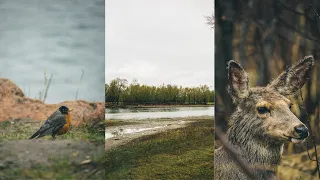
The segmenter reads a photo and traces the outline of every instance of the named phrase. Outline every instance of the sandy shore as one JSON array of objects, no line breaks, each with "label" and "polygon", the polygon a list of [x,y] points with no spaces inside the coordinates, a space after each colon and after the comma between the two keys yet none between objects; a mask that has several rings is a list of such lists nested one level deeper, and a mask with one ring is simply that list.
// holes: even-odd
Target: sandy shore
[{"label": "sandy shore", "polygon": [[138,120],[122,120],[126,122],[134,123],[136,124],[125,125],[106,127],[106,150],[109,150],[125,144],[129,142],[134,139],[144,136],[154,134],[161,132],[165,132],[167,130],[171,129],[175,129],[184,127],[190,123],[202,119],[212,119],[213,121],[213,116],[202,116],[198,117],[175,118],[150,119]]}]

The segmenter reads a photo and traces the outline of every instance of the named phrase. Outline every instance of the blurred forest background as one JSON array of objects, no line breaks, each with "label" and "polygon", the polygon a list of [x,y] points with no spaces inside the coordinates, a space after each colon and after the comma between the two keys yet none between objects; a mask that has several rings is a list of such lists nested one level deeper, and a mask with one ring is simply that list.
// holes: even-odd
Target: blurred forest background
[{"label": "blurred forest background", "polygon": [[129,84],[127,79],[116,78],[109,83],[105,85],[105,89],[106,107],[120,107],[128,105],[201,105],[209,105],[214,103],[214,91],[210,89],[208,85],[202,85],[198,87],[185,87],[174,85],[167,84],[167,85],[164,84],[158,87],[156,86],[143,85],[139,84],[137,80],[133,80],[133,82]]},{"label": "blurred forest background", "polygon": [[[288,67],[294,64],[306,55],[313,55],[315,59],[315,63],[311,80],[307,81],[302,90],[303,103],[299,95],[292,98],[294,104],[293,111],[300,120],[304,123],[309,119],[314,133],[316,134],[316,142],[320,145],[319,126],[319,105],[320,95],[319,86],[320,74],[319,70],[320,36],[320,19],[318,13],[320,10],[320,1],[312,0],[301,1],[295,0],[215,0],[215,15],[207,18],[208,22],[215,31],[215,85],[216,97],[215,116],[216,126],[221,128],[225,132],[227,128],[227,122],[234,108],[228,95],[226,89],[228,83],[227,78],[226,65],[228,61],[233,59],[240,63],[249,74],[250,86],[264,86]],[[294,145],[290,142],[286,147],[285,153],[296,153],[305,151],[305,147],[300,145]],[[304,106],[309,114],[308,116],[300,106]],[[309,149],[311,149],[311,138],[308,137]]]}]

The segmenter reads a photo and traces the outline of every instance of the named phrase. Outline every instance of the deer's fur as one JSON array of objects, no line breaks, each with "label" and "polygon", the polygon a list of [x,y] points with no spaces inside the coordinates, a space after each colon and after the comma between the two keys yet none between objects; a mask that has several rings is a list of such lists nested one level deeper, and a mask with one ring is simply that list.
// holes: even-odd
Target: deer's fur
[{"label": "deer's fur", "polygon": [[[258,87],[250,88],[247,74],[239,64],[233,60],[228,63],[229,88],[228,89],[233,101],[237,106],[229,121],[229,127],[227,135],[229,145],[237,150],[239,156],[251,169],[256,177],[260,179],[275,179],[277,168],[280,163],[284,143],[290,141],[297,143],[301,142],[307,137],[301,138],[299,133],[296,132],[295,128],[305,126],[290,110],[291,103],[288,97],[299,91],[307,80],[312,68],[314,61],[313,56],[306,56],[297,64],[284,72],[271,82],[265,87]],[[214,162],[215,178],[220,180],[247,179],[247,177],[230,156],[223,146],[215,150]]]}]

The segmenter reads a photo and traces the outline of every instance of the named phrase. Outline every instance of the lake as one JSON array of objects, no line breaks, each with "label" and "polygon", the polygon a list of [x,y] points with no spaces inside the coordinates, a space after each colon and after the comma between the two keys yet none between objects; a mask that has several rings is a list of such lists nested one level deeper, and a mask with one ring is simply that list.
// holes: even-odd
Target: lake
[{"label": "lake", "polygon": [[214,116],[214,107],[212,106],[210,107],[177,107],[171,108],[173,107],[167,108],[138,108],[124,109],[120,108],[114,109],[106,108],[106,119],[119,119],[123,120],[130,119],[138,119],[159,118],[175,118],[182,117],[203,116]]},{"label": "lake", "polygon": [[[68,100],[74,100],[79,89],[78,98],[89,101],[104,101],[105,67],[105,11],[104,0],[93,0],[89,1],[83,0],[78,1],[70,0],[48,0],[44,1],[34,0],[1,0],[0,5],[0,78],[7,78],[11,80],[15,83],[23,90],[25,95],[32,98],[39,98],[41,92],[45,90],[44,81],[44,75],[45,71],[48,80],[53,73],[53,78],[48,93],[46,103],[56,103]],[[82,82],[80,79],[83,71],[84,72]]]}]

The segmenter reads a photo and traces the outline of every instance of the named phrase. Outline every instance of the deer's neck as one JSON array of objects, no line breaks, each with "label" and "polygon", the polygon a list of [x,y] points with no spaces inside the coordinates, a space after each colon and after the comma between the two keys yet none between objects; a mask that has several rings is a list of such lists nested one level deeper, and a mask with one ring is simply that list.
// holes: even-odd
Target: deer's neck
[{"label": "deer's neck", "polygon": [[246,132],[245,128],[240,128],[241,132],[236,131],[239,129],[231,127],[228,132],[228,140],[231,146],[235,148],[239,153],[239,157],[245,161],[252,169],[255,173],[259,175],[263,175],[264,177],[272,175],[276,173],[277,166],[280,164],[281,157],[283,145],[283,143],[275,143],[269,140],[264,137],[259,137],[250,133],[250,131]]}]

